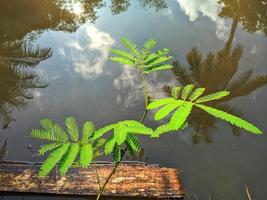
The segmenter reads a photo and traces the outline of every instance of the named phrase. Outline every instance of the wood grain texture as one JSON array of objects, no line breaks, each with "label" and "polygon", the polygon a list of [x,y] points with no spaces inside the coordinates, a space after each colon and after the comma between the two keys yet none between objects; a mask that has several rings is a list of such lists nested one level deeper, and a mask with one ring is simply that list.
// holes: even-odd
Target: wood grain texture
[{"label": "wood grain texture", "polygon": [[[37,173],[40,167],[40,164],[12,163],[0,163],[0,192],[13,192],[36,193],[44,194],[67,195],[80,195],[95,196],[98,192],[99,186],[97,180],[96,169],[99,175],[100,184],[102,185],[114,166],[112,163],[94,163],[89,168],[83,169],[80,168],[72,169],[64,176],[59,176],[56,169],[48,177],[42,178],[37,178]],[[178,178],[178,170],[171,168],[162,168],[155,165],[148,165],[144,163],[122,163],[115,174],[107,185],[103,196],[134,197],[149,197],[166,199],[167,198],[177,199],[182,198],[184,193],[180,182]]]}]

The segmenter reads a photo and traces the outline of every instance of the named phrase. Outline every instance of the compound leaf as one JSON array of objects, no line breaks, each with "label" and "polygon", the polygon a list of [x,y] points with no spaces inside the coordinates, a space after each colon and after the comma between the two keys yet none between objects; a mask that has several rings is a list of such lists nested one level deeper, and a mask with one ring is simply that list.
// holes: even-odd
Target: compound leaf
[{"label": "compound leaf", "polygon": [[242,128],[252,133],[257,134],[262,134],[263,132],[255,126],[249,122],[246,121],[238,117],[220,110],[207,106],[199,104],[195,104],[196,106],[205,111],[211,115],[218,118],[222,119],[228,122],[233,125],[238,126],[236,127]]},{"label": "compound leaf", "polygon": [[38,175],[39,177],[43,177],[47,175],[56,165],[61,159],[68,149],[68,148],[70,144],[68,143],[62,145],[50,154],[48,158],[46,159],[42,165]]}]

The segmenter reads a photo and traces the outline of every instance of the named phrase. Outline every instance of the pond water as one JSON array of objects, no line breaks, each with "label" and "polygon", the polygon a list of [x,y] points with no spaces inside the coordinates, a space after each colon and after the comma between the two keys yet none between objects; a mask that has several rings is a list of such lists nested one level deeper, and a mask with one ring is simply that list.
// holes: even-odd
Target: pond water
[{"label": "pond water", "polygon": [[[229,88],[239,80],[239,84],[233,87],[234,95],[220,106],[224,106],[261,128],[263,132],[267,132],[267,85],[267,58],[267,2],[262,0],[229,1],[223,0],[218,1],[212,0],[203,1],[185,0],[140,0],[136,1],[124,0],[105,1],[101,0],[41,0],[10,1],[4,0],[0,2],[0,112],[1,126],[0,135],[1,159],[7,160],[39,162],[42,158],[35,156],[40,142],[29,137],[32,127],[39,127],[40,118],[49,117],[62,124],[66,116],[73,116],[81,123],[86,120],[93,120],[98,127],[124,119],[139,119],[143,111],[143,99],[139,73],[109,60],[111,46],[121,48],[120,38],[126,36],[141,46],[149,37],[158,40],[158,48],[168,47],[174,59],[189,69],[186,57],[192,51],[198,50],[204,60],[209,53],[216,54],[218,60],[226,63],[223,70],[207,71],[202,78],[203,86],[213,91]],[[180,132],[167,134],[157,139],[142,138],[143,153],[134,159],[160,164],[162,166],[178,168],[181,172],[181,179],[189,198],[214,199],[241,200],[246,199],[245,185],[247,185],[254,199],[262,200],[267,198],[267,134],[256,136],[242,130],[233,129],[226,123],[200,114],[192,118],[190,127]],[[181,85],[170,70],[147,75],[150,93],[154,98],[163,96],[161,89],[164,85]],[[5,196],[1,195],[0,199],[45,199],[49,197]],[[152,114],[148,114],[145,123],[153,127],[160,125],[153,122]],[[195,75],[191,73],[191,78]]]}]

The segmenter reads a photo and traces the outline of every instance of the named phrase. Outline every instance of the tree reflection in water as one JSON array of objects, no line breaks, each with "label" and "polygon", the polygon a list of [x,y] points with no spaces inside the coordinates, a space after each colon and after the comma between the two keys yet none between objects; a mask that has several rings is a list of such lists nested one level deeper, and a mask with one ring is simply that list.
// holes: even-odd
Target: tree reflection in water
[{"label": "tree reflection in water", "polygon": [[[253,69],[250,69],[238,75],[237,74],[240,60],[242,56],[243,49],[241,45],[239,45],[232,49],[232,43],[240,16],[238,10],[233,21],[229,38],[224,48],[216,53],[209,52],[207,56],[204,59],[197,48],[193,48],[186,56],[189,67],[183,66],[177,61],[174,62],[172,71],[180,85],[184,86],[190,84],[194,84],[198,87],[202,87],[206,88],[205,94],[216,92],[216,91],[227,90],[232,93],[227,97],[210,104],[210,106],[215,107],[226,112],[239,116],[243,113],[235,107],[230,105],[228,101],[238,97],[248,95],[259,88],[267,84],[267,75],[263,75],[253,76]],[[212,143],[210,128],[215,128],[217,120],[203,111],[195,109],[192,113],[189,119],[189,125],[196,131],[192,138],[192,143],[197,144],[204,140],[207,143]],[[241,130],[229,124],[234,135],[239,136]],[[171,93],[170,86],[166,85],[162,89],[168,96]]]},{"label": "tree reflection in water", "polygon": [[[82,25],[88,21],[94,23],[98,17],[97,10],[107,5],[104,0],[82,0],[78,1],[68,0],[27,0],[23,1],[19,0],[13,0],[11,4],[9,0],[3,0],[0,4],[0,91],[0,119],[3,125],[3,128],[7,128],[10,122],[15,121],[12,115],[14,108],[21,110],[33,97],[30,89],[43,88],[49,85],[43,82],[40,76],[34,72],[34,68],[40,62],[49,58],[52,56],[52,50],[49,48],[41,48],[33,45],[36,39],[45,31],[49,30],[70,32],[74,32]],[[110,6],[112,14],[118,14],[126,11],[131,4],[129,0],[112,0]],[[139,0],[138,3],[144,8],[154,8],[157,10],[168,7],[165,0]]]}]

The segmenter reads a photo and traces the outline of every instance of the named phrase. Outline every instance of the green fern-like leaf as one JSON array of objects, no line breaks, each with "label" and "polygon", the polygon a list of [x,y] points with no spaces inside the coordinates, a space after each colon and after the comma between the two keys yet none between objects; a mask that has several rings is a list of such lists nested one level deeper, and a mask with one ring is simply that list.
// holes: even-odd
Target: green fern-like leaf
[{"label": "green fern-like leaf", "polygon": [[106,142],[104,151],[106,155],[110,154],[112,151],[114,147],[116,142],[115,141],[113,137],[114,136],[110,136],[107,140]]},{"label": "green fern-like leaf", "polygon": [[205,111],[211,115],[215,116],[216,117],[224,120],[228,122],[233,125],[238,126],[236,127],[242,128],[252,133],[257,134],[262,134],[263,132],[257,128],[257,127],[250,123],[238,117],[225,112],[211,107],[199,104],[195,104],[196,106]]},{"label": "green fern-like leaf", "polygon": [[103,134],[104,134],[109,131],[113,129],[115,126],[115,124],[112,124],[105,126],[102,128],[101,128],[94,132],[93,139],[97,139],[103,136]]},{"label": "green fern-like leaf", "polygon": [[125,120],[121,122],[123,124],[128,126],[126,127],[125,127],[128,133],[133,133],[140,134],[149,135],[153,133],[153,130],[150,128],[146,126],[142,123],[134,120]]},{"label": "green fern-like leaf", "polygon": [[160,65],[156,66],[148,67],[144,69],[144,73],[150,73],[156,71],[167,70],[172,68],[173,66],[172,65],[164,64],[165,65]]},{"label": "green fern-like leaf", "polygon": [[169,53],[169,49],[165,48],[159,50],[155,53],[152,53],[146,57],[145,61],[144,59],[145,65],[148,65],[152,62],[158,59],[163,56],[165,56]]},{"label": "green fern-like leaf", "polygon": [[159,126],[150,137],[157,137],[165,132],[170,131],[178,130],[182,129],[190,114],[193,108],[193,106],[197,106],[211,115],[215,116],[215,117],[223,119],[231,124],[249,131],[256,134],[260,134],[263,132],[252,124],[242,119],[228,113],[198,103],[202,103],[215,100],[220,99],[230,94],[228,91],[221,91],[210,94],[200,97],[204,93],[205,89],[203,88],[197,88],[193,91],[194,85],[190,84],[185,86],[185,87],[181,89],[181,99],[176,99],[179,95],[180,91],[180,87],[175,87],[171,89],[172,98],[166,98],[154,101],[147,106],[148,110],[157,108],[162,106],[162,108],[155,113],[154,120],[160,120],[166,117],[170,112],[174,111],[169,122],[169,123]]},{"label": "green fern-like leaf", "polygon": [[174,130],[172,126],[171,127],[169,123],[165,124],[164,124],[157,127],[154,132],[151,136],[152,138],[156,138],[160,136],[162,134],[167,133],[171,131],[175,131]]},{"label": "green fern-like leaf", "polygon": [[31,133],[31,136],[39,139],[45,140],[56,141],[60,141],[59,139],[54,136],[54,134],[51,134],[51,132],[44,130],[37,129],[33,129]]},{"label": "green fern-like leaf", "polygon": [[132,151],[136,152],[140,150],[140,145],[141,147],[140,143],[137,138],[134,134],[129,133],[127,136],[126,142],[131,149],[131,151]]},{"label": "green fern-like leaf", "polygon": [[94,155],[93,150],[93,148],[91,144],[85,144],[81,146],[80,153],[80,166],[84,168],[88,167],[92,161]]},{"label": "green fern-like leaf", "polygon": [[126,140],[127,134],[127,130],[124,128],[126,127],[124,127],[119,124],[114,128],[114,138],[117,144],[120,145]]},{"label": "green fern-like leaf", "polygon": [[121,40],[121,43],[127,48],[134,54],[137,56],[139,56],[139,53],[137,47],[132,41],[125,37],[124,36]]},{"label": "green fern-like leaf", "polygon": [[69,143],[65,143],[67,144],[64,144],[51,153],[47,159],[46,159],[42,165],[38,175],[39,177],[43,177],[47,175],[56,165],[61,159],[68,149],[68,148],[70,144]]},{"label": "green fern-like leaf", "polygon": [[135,66],[135,65],[134,61],[131,60],[127,58],[119,57],[110,57],[110,60],[118,62],[124,64],[131,66]]},{"label": "green fern-like leaf", "polygon": [[150,135],[154,132],[153,131],[151,128],[138,126],[130,126],[126,128],[126,130],[128,133],[141,134],[146,135]]},{"label": "green fern-like leaf", "polygon": [[40,121],[40,122],[42,126],[44,129],[48,129],[48,130],[53,128],[54,124],[52,120],[47,118],[45,118]]},{"label": "green fern-like leaf", "polygon": [[146,127],[144,124],[135,120],[126,120],[122,121],[122,123],[128,126],[135,126]]},{"label": "green fern-like leaf", "polygon": [[58,147],[62,145],[62,143],[48,143],[50,144],[45,144],[40,147],[39,152],[40,155],[44,155],[45,153]]},{"label": "green fern-like leaf", "polygon": [[151,62],[145,66],[145,69],[148,68],[155,66],[159,66],[158,65],[171,59],[173,57],[169,56],[161,56],[163,57],[159,57]]},{"label": "green fern-like leaf", "polygon": [[112,154],[113,160],[117,163],[119,163],[120,162],[122,158],[121,151],[121,147],[118,145],[116,143],[113,149]]},{"label": "green fern-like leaf", "polygon": [[192,93],[189,98],[190,101],[193,101],[200,97],[205,91],[205,88],[196,88]]},{"label": "green fern-like leaf", "polygon": [[194,102],[198,103],[202,103],[210,101],[217,100],[229,95],[231,93],[228,91],[218,91],[220,92],[213,93],[199,98]]},{"label": "green fern-like leaf", "polygon": [[183,89],[181,94],[181,98],[184,100],[188,100],[187,99],[191,93],[194,88],[194,85],[192,84],[188,84],[190,85],[186,85]]},{"label": "green fern-like leaf", "polygon": [[162,98],[164,99],[156,100],[152,101],[147,107],[148,110],[151,110],[162,106],[167,104],[175,102],[175,99],[171,98]]},{"label": "green fern-like leaf", "polygon": [[76,120],[72,117],[67,117],[65,121],[66,127],[67,125],[68,132],[72,141],[77,142],[79,137],[79,131]]},{"label": "green fern-like leaf", "polygon": [[103,147],[106,142],[106,139],[102,138],[100,138],[94,142],[93,144],[93,148],[95,151],[95,149]]},{"label": "green fern-like leaf", "polygon": [[69,137],[68,139],[68,136],[61,126],[57,124],[55,124],[53,128],[49,131],[51,131],[51,135],[52,133],[56,139],[57,137],[57,140],[63,142],[68,141]]},{"label": "green fern-like leaf", "polygon": [[158,110],[154,116],[154,120],[156,120],[157,121],[162,119],[169,115],[169,113],[173,111],[175,109],[182,105],[182,102],[176,102],[178,103],[174,102],[176,103],[171,103],[164,106],[160,109]]},{"label": "green fern-like leaf", "polygon": [[155,53],[151,52],[152,48],[156,45],[156,40],[152,39],[147,40],[144,44],[142,49],[139,50],[136,44],[135,44],[130,40],[129,39],[125,37],[121,39],[122,44],[131,52],[127,52],[119,49],[111,49],[111,52],[117,55],[117,56],[109,58],[113,61],[128,65],[132,67],[134,67],[142,71],[142,73],[150,73],[155,71],[164,70],[172,68],[172,66],[164,63],[172,58],[173,57],[169,56],[168,57],[169,49],[165,48],[159,50]]},{"label": "green fern-like leaf", "polygon": [[119,50],[121,49],[115,49],[114,48],[110,49],[111,52],[123,57],[127,59],[128,60],[130,60],[134,62],[135,60],[136,62],[136,58],[127,52],[125,51]]},{"label": "green fern-like leaf", "polygon": [[60,161],[59,166],[59,171],[61,175],[64,175],[72,165],[74,162],[78,154],[80,149],[80,145],[77,143],[72,143],[74,144],[70,144],[68,149]]},{"label": "green fern-like leaf", "polygon": [[89,138],[92,134],[95,128],[93,123],[90,121],[86,121],[83,126],[83,128],[81,142],[83,144],[87,143]]},{"label": "green fern-like leaf", "polygon": [[177,130],[181,128],[183,124],[187,121],[187,119],[190,114],[193,107],[193,104],[192,104],[188,102],[189,103],[185,103],[175,111],[171,118],[170,123],[169,121],[170,126],[174,129],[172,130]]},{"label": "green fern-like leaf", "polygon": [[[92,138],[94,131],[94,124],[90,121],[85,122],[83,126],[81,138],[79,141],[79,130],[76,121],[73,117],[68,117],[65,121],[70,137],[66,134],[62,127],[48,119],[41,120],[41,124],[45,130],[33,129],[31,133],[32,136],[41,139],[49,140],[55,142],[48,144],[42,145],[39,151],[39,154],[42,155],[49,151],[52,151],[46,160],[41,167],[39,174],[41,176],[46,176],[56,165],[56,163],[59,163],[59,171],[62,175],[66,173],[70,167],[74,166],[78,166],[85,167],[89,166],[93,158],[103,154],[100,149],[105,143],[105,138],[98,138],[94,139]],[[78,159],[78,153],[80,158]]]},{"label": "green fern-like leaf", "polygon": [[143,48],[146,50],[150,50],[154,48],[157,43],[158,42],[154,39],[150,39],[148,40],[144,43]]}]

